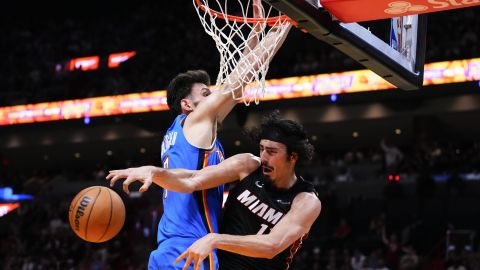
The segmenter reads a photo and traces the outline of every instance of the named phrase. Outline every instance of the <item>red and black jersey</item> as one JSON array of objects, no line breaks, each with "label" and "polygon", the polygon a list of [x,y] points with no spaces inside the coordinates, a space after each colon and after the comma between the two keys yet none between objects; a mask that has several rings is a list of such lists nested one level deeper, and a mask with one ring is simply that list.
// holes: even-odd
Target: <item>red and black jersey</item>
[{"label": "red and black jersey", "polygon": [[[231,190],[225,205],[224,214],[220,228],[220,233],[235,235],[245,235],[268,234],[273,227],[287,214],[296,195],[302,192],[312,192],[316,193],[313,185],[300,177],[294,185],[289,190],[282,190],[274,188],[269,181],[265,179],[260,168],[241,181]],[[294,255],[300,246],[306,235],[271,259],[265,259],[248,257],[221,250],[218,250],[219,261],[221,270],[271,270],[288,269]]]}]

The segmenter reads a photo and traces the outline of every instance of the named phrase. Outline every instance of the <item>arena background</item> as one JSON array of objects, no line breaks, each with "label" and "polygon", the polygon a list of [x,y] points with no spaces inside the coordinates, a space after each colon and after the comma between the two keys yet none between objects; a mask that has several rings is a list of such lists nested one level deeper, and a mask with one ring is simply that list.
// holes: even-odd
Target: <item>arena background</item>
[{"label": "arena background", "polygon": [[[241,132],[258,122],[262,114],[278,108],[284,115],[304,123],[317,150],[313,163],[301,169],[301,174],[315,184],[323,204],[322,213],[296,257],[292,269],[406,269],[471,269],[480,269],[478,232],[480,211],[480,85],[478,81],[431,85],[415,91],[387,90],[270,101],[248,107],[238,106],[226,120],[219,133],[227,156],[246,151],[256,153],[256,148]],[[94,185],[105,185],[105,173],[110,169],[149,164],[159,165],[161,141],[174,116],[171,111],[155,112],[0,126],[0,188],[12,187],[13,193],[34,196],[8,196],[8,189],[2,189],[2,203],[21,203],[19,207],[0,217],[0,264],[3,269],[145,269],[150,251],[155,248],[156,226],[161,215],[161,189],[153,186],[144,197],[135,192],[129,197],[116,188],[127,206],[127,220],[121,233],[111,241],[101,244],[86,243],[75,236],[68,226],[67,214],[69,202],[80,189]],[[88,1],[67,3],[32,3],[20,2],[4,4],[0,18],[0,107],[163,90],[175,74],[190,69],[206,69],[214,78],[218,70],[218,52],[200,24],[190,1],[95,2]],[[480,58],[480,9],[476,7],[429,15],[426,63]],[[336,50],[294,28],[271,65],[268,78],[277,78],[349,71],[363,68]],[[99,67],[94,71],[69,70],[69,60],[86,56],[100,56]],[[109,68],[107,62],[109,54],[131,51],[137,54],[116,68]],[[384,26],[378,25],[379,36],[388,34]],[[397,243],[403,248],[391,250],[392,243]],[[364,261],[364,268],[355,268],[359,261]]]}]

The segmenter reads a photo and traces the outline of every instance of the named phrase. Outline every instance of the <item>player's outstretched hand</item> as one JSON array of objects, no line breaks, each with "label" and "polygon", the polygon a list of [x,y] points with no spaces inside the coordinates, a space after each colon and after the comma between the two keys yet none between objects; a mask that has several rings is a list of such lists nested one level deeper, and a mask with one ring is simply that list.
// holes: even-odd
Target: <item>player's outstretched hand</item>
[{"label": "player's outstretched hand", "polygon": [[203,261],[207,256],[211,255],[212,250],[214,245],[215,233],[211,233],[198,240],[194,243],[184,252],[180,256],[175,259],[174,263],[176,264],[182,260],[186,259],[183,269],[184,270],[188,269],[193,262],[193,270],[200,270]]},{"label": "player's outstretched hand", "polygon": [[143,167],[132,168],[117,170],[111,170],[105,179],[110,180],[110,186],[113,187],[117,180],[122,179],[126,179],[123,183],[123,189],[128,195],[129,191],[128,187],[132,182],[139,181],[143,184],[139,190],[141,192],[146,192],[152,183],[153,179],[154,166],[141,166]]}]

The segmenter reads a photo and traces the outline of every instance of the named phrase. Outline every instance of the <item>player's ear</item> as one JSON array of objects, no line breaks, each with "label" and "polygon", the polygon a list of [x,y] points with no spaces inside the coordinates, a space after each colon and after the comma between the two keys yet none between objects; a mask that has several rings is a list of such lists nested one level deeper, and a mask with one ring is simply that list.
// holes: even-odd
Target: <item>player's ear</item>
[{"label": "player's ear", "polygon": [[292,161],[297,162],[298,160],[298,154],[296,152],[292,152],[290,155],[289,159]]},{"label": "player's ear", "polygon": [[181,105],[180,103],[182,110],[182,111],[186,112],[190,112],[193,111],[193,107],[190,100],[188,99],[183,99],[180,101]]}]

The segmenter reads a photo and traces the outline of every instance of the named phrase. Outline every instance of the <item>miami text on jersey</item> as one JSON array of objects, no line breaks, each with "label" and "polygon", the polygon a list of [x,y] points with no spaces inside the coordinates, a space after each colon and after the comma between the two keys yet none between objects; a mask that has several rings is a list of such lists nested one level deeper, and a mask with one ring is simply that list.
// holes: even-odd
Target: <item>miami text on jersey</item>
[{"label": "miami text on jersey", "polygon": [[237,200],[244,205],[253,213],[264,219],[266,221],[274,225],[280,220],[284,213],[278,212],[274,209],[270,207],[266,204],[262,202],[254,195],[248,190],[246,190],[238,196]]}]

